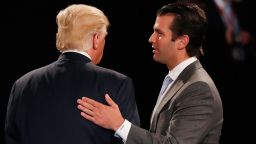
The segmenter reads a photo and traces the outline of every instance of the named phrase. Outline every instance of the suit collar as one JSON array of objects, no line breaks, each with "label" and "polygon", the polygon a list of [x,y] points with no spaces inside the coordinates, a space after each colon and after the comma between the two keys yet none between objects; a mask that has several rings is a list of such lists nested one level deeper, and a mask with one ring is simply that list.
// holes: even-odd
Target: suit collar
[{"label": "suit collar", "polygon": [[197,69],[202,68],[202,66],[199,61],[200,60],[196,60],[196,61],[187,66],[180,74],[176,80],[175,80],[173,84],[165,95],[163,99],[159,105],[158,108],[155,113],[153,118],[152,123],[150,126],[150,130],[153,131],[157,130],[156,129],[157,123],[159,117],[159,113],[161,112],[163,108],[172,98],[181,88],[188,80],[191,76]]},{"label": "suit collar", "polygon": [[169,70],[168,76],[169,75],[172,79],[174,81],[175,81],[183,70],[189,65],[196,61],[198,59],[195,57],[191,57],[183,61],[179,64],[174,67],[173,69]]},{"label": "suit collar", "polygon": [[59,56],[58,61],[70,61],[70,60],[79,62],[83,63],[87,63],[92,61],[87,57],[79,53],[73,52],[66,52],[64,53],[63,53]]},{"label": "suit collar", "polygon": [[90,60],[91,58],[91,57],[87,52],[81,51],[74,49],[70,49],[72,50],[67,50],[61,53],[72,52],[73,52],[81,54],[89,58]]}]

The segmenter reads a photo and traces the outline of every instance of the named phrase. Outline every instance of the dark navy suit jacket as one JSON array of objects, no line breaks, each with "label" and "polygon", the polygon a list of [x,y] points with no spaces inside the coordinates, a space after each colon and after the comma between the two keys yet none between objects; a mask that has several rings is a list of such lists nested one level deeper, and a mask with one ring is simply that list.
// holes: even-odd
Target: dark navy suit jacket
[{"label": "dark navy suit jacket", "polygon": [[106,104],[104,97],[106,93],[110,94],[113,100],[118,104],[122,114],[124,117],[136,125],[140,124],[132,80],[128,77],[115,71],[100,67],[92,63],[90,59],[78,53],[71,52],[67,52],[60,55],[58,60],[48,65],[30,72],[23,76],[14,83],[10,96],[8,105],[6,118],[5,137],[6,144],[110,144],[121,143],[121,140],[114,137],[114,132],[97,126],[81,117],[80,112],[77,108],[77,99],[86,96],[103,103]]}]

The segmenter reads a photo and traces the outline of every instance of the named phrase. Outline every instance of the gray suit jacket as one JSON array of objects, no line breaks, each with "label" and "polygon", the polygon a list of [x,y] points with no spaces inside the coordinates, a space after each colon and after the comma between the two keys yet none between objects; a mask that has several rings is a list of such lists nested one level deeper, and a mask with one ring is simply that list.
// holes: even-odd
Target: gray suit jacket
[{"label": "gray suit jacket", "polygon": [[223,114],[222,103],[218,92],[213,81],[207,73],[203,68],[199,61],[195,61],[195,62],[186,67],[173,84],[164,97],[157,110],[153,118],[151,126],[149,131],[133,125],[132,126],[128,135],[126,144],[159,144],[157,143],[166,144],[218,144],[221,133],[222,126],[223,122]]}]

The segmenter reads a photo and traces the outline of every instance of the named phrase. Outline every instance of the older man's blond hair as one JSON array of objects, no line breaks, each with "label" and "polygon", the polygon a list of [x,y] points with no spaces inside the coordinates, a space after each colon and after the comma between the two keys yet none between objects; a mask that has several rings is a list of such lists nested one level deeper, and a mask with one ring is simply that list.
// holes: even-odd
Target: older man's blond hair
[{"label": "older man's blond hair", "polygon": [[75,49],[84,51],[92,47],[92,41],[94,32],[95,33],[105,33],[107,32],[107,28],[109,25],[109,21],[108,19],[102,11],[95,7],[83,4],[73,4],[59,12],[56,18],[58,27],[58,31],[56,35],[56,46],[58,50],[62,52],[66,50],[71,50]]}]

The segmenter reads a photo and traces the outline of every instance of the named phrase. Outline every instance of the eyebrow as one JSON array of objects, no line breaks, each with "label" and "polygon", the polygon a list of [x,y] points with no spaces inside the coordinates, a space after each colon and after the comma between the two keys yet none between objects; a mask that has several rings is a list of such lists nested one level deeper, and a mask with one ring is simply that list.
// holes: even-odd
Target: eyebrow
[{"label": "eyebrow", "polygon": [[153,27],[155,28],[153,28],[155,32],[156,31],[158,33],[163,33],[163,31],[158,28]]}]

